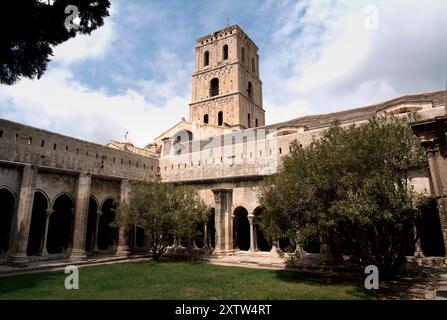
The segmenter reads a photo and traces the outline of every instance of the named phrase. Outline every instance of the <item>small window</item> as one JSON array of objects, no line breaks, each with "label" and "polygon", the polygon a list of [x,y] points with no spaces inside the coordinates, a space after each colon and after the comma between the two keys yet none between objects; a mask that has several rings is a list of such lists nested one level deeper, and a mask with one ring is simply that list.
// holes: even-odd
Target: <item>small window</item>
[{"label": "small window", "polygon": [[282,154],[282,148],[279,148],[279,154]]},{"label": "small window", "polygon": [[224,45],[223,48],[223,60],[227,60],[228,58],[228,45]]},{"label": "small window", "polygon": [[43,139],[41,142],[41,147],[44,147],[45,146],[45,142]]},{"label": "small window", "polygon": [[250,113],[248,113],[247,118],[248,124],[248,128],[251,128],[251,117]]},{"label": "small window", "polygon": [[248,84],[247,93],[249,98],[252,99],[253,99],[253,86],[251,82],[249,80]]},{"label": "small window", "polygon": [[256,117],[255,122],[255,127],[258,127],[258,120]]},{"label": "small window", "polygon": [[211,97],[219,95],[219,79],[217,78],[213,78],[210,82],[210,97]]},{"label": "small window", "polygon": [[96,154],[96,159],[98,159],[99,155],[100,154]]},{"label": "small window", "polygon": [[3,135],[3,130],[0,130],[0,139]]},{"label": "small window", "polygon": [[209,51],[205,51],[204,56],[204,60],[203,64],[204,66],[208,66],[209,64]]},{"label": "small window", "polygon": [[53,149],[54,150],[56,150],[57,146],[56,142],[55,144],[54,142]]},{"label": "small window", "polygon": [[28,144],[31,145],[32,144],[32,140],[31,136],[28,140]]},{"label": "small window", "polygon": [[123,159],[121,159],[120,163],[122,166],[123,163]]},{"label": "small window", "polygon": [[79,153],[79,149],[76,149],[76,155],[80,154]]},{"label": "small window", "polygon": [[207,113],[206,115],[205,113],[204,118],[203,120],[204,124],[208,124],[209,122],[209,117]]},{"label": "small window", "polygon": [[15,137],[15,141],[18,141],[19,135],[20,134],[16,134]]},{"label": "small window", "polygon": [[65,146],[65,153],[69,152],[68,151],[68,146]]},{"label": "small window", "polygon": [[223,112],[221,111],[219,111],[218,116],[218,126],[222,126],[223,124]]}]

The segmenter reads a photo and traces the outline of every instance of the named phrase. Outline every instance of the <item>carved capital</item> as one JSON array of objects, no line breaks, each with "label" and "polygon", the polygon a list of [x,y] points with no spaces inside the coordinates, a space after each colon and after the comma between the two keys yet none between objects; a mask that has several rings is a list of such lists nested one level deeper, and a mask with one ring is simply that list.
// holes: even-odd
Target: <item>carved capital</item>
[{"label": "carved capital", "polygon": [[214,193],[214,198],[215,202],[220,202],[221,200],[221,192],[217,191],[215,192]]}]

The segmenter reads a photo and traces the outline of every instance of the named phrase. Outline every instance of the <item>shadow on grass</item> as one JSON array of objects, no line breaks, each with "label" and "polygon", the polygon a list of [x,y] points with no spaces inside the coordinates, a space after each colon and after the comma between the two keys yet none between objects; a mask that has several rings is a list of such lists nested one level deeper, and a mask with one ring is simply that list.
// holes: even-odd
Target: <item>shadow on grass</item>
[{"label": "shadow on grass", "polygon": [[318,272],[298,271],[286,270],[276,270],[275,272],[276,278],[283,282],[305,284],[313,286],[351,286],[352,289],[348,290],[346,293],[355,297],[365,299],[374,299],[376,295],[373,291],[365,289],[363,285],[364,283],[364,277],[362,274],[352,273],[346,273]]},{"label": "shadow on grass", "polygon": [[[64,279],[63,275],[61,275],[61,271],[56,271],[52,272],[38,273],[31,274],[8,276],[4,277],[0,277],[0,299],[5,299],[9,298],[5,295],[20,291],[29,290],[40,287],[44,286],[47,284],[51,285],[57,282],[63,283]],[[39,299],[38,295],[36,298]]]}]

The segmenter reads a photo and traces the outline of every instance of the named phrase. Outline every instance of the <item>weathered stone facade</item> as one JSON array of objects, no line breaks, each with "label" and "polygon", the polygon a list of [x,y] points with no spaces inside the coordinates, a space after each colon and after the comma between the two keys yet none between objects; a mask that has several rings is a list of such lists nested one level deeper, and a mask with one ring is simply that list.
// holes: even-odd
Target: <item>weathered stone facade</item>
[{"label": "weathered stone facade", "polygon": [[[307,116],[276,124],[265,126],[259,63],[258,48],[238,26],[232,26],[199,39],[196,45],[196,67],[194,73],[189,117],[163,133],[144,148],[138,148],[127,142],[111,141],[106,147],[0,119],[0,227],[1,262],[22,266],[31,261],[57,258],[84,259],[95,253],[126,255],[146,245],[141,230],[130,232],[125,228],[114,229],[109,225],[113,218],[113,203],[128,199],[129,181],[149,181],[159,177],[163,181],[192,185],[215,212],[205,229],[204,246],[217,254],[231,254],[238,250],[257,251],[276,251],[279,243],[266,243],[257,223],[262,217],[257,195],[258,188],[264,177],[276,172],[283,156],[288,154],[293,140],[305,146],[318,137],[336,119],[344,126],[361,124],[377,114],[406,114],[414,111],[419,113],[422,120],[413,127],[427,148],[430,164],[429,169],[414,173],[412,183],[419,192],[431,193],[436,196],[444,248],[447,244],[446,207],[447,187],[445,145],[445,91],[408,95],[370,106],[327,114]],[[440,254],[426,249],[427,255]]]}]

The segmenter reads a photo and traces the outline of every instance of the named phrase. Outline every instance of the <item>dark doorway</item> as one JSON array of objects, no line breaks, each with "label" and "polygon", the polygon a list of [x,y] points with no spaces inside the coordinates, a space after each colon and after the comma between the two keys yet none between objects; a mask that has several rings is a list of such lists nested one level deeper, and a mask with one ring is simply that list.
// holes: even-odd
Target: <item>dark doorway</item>
[{"label": "dark doorway", "polygon": [[114,214],[115,205],[113,199],[109,197],[103,204],[101,210],[102,214],[99,220],[98,233],[98,246],[99,250],[107,250],[116,247],[117,240],[118,234],[118,228],[111,225],[115,219],[115,212]]},{"label": "dark doorway", "polygon": [[61,194],[55,201],[53,207],[53,211],[50,217],[49,222],[48,229],[47,246],[47,250],[49,254],[53,254],[65,252],[69,246],[71,231],[74,205],[72,200],[67,194]]},{"label": "dark doorway", "polygon": [[234,237],[236,246],[241,250],[246,251],[250,250],[250,225],[248,219],[248,213],[246,209],[242,207],[235,208],[234,214],[235,218],[234,219]]},{"label": "dark doorway", "polygon": [[255,220],[254,218],[255,228],[256,234],[257,246],[260,251],[269,251],[273,248],[272,247],[270,243],[266,238],[261,228],[262,210],[262,209],[258,207],[254,210]]},{"label": "dark doorway", "polygon": [[215,240],[216,235],[215,222],[215,209],[213,208],[211,208],[211,210],[207,226],[207,230],[208,244],[210,247],[215,248],[216,238]]},{"label": "dark doorway", "polygon": [[46,218],[47,211],[48,207],[48,202],[46,197],[40,192],[36,192],[34,196],[32,214],[29,234],[28,238],[27,251],[27,255],[37,255],[41,254],[42,250],[43,238],[45,230]]},{"label": "dark doorway", "polygon": [[423,253],[426,256],[444,256],[446,255],[442,233],[442,231],[436,201],[432,200],[429,204],[423,207],[421,216],[416,223],[419,236]]},{"label": "dark doorway", "polygon": [[9,190],[5,189],[0,189],[0,255],[6,254],[9,248],[9,241],[11,229],[11,225],[12,221],[15,204],[15,199],[13,194]]},{"label": "dark doorway", "polygon": [[89,202],[88,218],[87,225],[86,237],[85,248],[86,251],[91,251],[94,249],[94,245],[96,229],[97,214],[98,208],[98,204],[96,200],[92,197],[90,197]]}]

